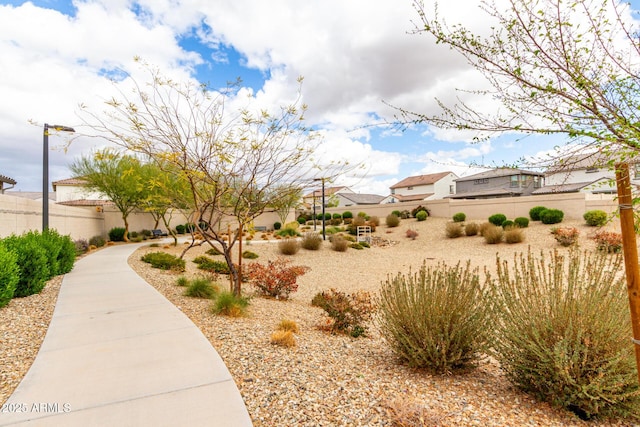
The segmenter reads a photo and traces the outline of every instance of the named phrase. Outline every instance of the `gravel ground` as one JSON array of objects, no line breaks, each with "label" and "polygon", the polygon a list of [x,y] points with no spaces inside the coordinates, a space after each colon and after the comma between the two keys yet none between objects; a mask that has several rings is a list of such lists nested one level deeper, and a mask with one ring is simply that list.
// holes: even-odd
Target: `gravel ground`
[{"label": "gravel ground", "polygon": [[[531,248],[536,251],[559,247],[549,232],[551,227],[533,222],[525,232],[525,242],[514,245],[487,245],[481,237],[447,239],[444,235],[446,219],[430,218],[423,223],[404,219],[398,228],[379,227],[375,235],[388,243],[383,246],[340,253],[332,251],[327,241],[319,252],[302,250],[290,258],[295,265],[310,266],[310,271],[298,279],[299,289],[288,302],[256,297],[252,298],[248,316],[243,318],[229,318],[210,314],[211,301],[183,297],[184,288],[175,285],[178,274],[153,269],[139,259],[144,252],[160,250],[144,246],[129,259],[130,265],[143,277],[185,313],[204,333],[223,358],[236,382],[256,426],[390,426],[394,414],[401,413],[407,421],[414,415],[418,420],[406,425],[445,426],[570,426],[633,425],[622,421],[614,423],[604,421],[585,423],[570,413],[539,402],[511,387],[496,364],[488,360],[472,373],[452,376],[436,376],[404,366],[392,354],[372,324],[367,338],[353,338],[325,333],[318,328],[324,321],[323,311],[310,305],[310,300],[317,292],[331,288],[349,292],[365,290],[375,293],[387,276],[416,269],[424,262],[431,264],[445,262],[449,265],[470,260],[473,266],[493,268],[497,253],[505,259]],[[16,327],[7,324],[20,316],[23,304],[52,309],[58,290],[54,282],[39,296],[14,301],[0,311],[0,327],[2,332],[0,401],[4,402],[28,367],[42,340],[29,332],[30,322],[18,322]],[[283,348],[270,344],[270,336],[282,319],[294,320],[300,327],[295,348]],[[259,254],[258,263],[278,257],[277,244],[255,241],[242,247]],[[563,223],[562,226],[575,226],[581,231],[580,244],[582,248],[593,248],[593,243],[588,237],[594,230],[578,223]],[[51,315],[26,309],[29,321],[46,325]],[[203,253],[207,247],[195,247],[186,254],[188,261]],[[187,276],[201,275],[193,262],[187,261]],[[415,240],[406,239],[405,232],[410,227],[420,233]],[[31,349],[13,348],[19,340],[29,342]],[[180,253],[184,247],[161,249],[175,253]],[[615,224],[608,228],[618,231]]]}]

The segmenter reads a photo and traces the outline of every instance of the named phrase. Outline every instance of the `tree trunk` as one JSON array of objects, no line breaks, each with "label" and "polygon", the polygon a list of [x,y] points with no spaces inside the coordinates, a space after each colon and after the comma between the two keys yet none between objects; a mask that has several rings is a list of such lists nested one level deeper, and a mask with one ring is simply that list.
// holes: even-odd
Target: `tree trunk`
[{"label": "tree trunk", "polygon": [[124,216],[123,214],[123,219],[125,227],[125,231],[123,237],[124,242],[129,242],[128,234],[129,232],[129,225],[127,220],[127,216]]}]

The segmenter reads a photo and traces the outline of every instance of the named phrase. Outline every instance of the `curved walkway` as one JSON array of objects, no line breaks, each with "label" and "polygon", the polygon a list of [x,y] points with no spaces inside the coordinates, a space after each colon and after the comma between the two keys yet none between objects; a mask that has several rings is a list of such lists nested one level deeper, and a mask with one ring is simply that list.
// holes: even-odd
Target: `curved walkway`
[{"label": "curved walkway", "polygon": [[108,247],[79,260],[72,271],[64,277],[51,323],[34,363],[21,383],[2,408],[0,426],[252,426],[251,420],[235,383],[219,355],[200,331],[186,316],[134,272],[127,264],[127,257],[141,245],[132,244]]}]

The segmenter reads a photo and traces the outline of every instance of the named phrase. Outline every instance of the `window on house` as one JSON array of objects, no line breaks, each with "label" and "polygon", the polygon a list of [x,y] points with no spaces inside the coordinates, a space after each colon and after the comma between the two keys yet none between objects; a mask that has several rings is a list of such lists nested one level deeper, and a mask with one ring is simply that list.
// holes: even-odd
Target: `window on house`
[{"label": "window on house", "polygon": [[534,184],[534,188],[540,188],[541,186],[541,180],[539,176],[534,176],[533,179]]},{"label": "window on house", "polygon": [[394,195],[395,193],[395,189],[391,189],[391,194]]},{"label": "window on house", "polygon": [[408,185],[407,190],[412,190],[415,188],[413,186],[409,186]]},{"label": "window on house", "polygon": [[520,175],[512,175],[510,178],[510,187],[515,188],[519,187],[520,185]]},{"label": "window on house", "polygon": [[449,194],[454,194],[454,185],[450,185],[449,188]]},{"label": "window on house", "polygon": [[487,184],[489,180],[487,179],[489,178],[484,178],[482,179],[475,179],[474,181],[474,185],[483,184]]}]

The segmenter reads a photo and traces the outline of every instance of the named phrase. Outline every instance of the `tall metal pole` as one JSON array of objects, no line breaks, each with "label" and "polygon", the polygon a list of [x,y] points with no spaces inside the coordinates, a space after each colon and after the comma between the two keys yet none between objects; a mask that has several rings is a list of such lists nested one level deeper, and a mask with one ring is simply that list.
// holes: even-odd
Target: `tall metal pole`
[{"label": "tall metal pole", "polygon": [[634,223],[631,186],[628,163],[620,163],[615,166],[621,230],[626,279],[629,302],[634,345],[637,371],[640,382],[640,271],[638,263],[638,253]]},{"label": "tall metal pole", "polygon": [[43,180],[42,195],[43,199],[42,206],[42,232],[45,232],[48,228],[49,211],[48,188],[48,177],[49,173],[48,168],[49,161],[48,156],[48,146],[49,126],[46,122],[44,125],[43,138]]},{"label": "tall metal pole", "polygon": [[326,228],[325,221],[326,223],[325,212],[325,180],[326,179],[322,178],[322,228],[323,240],[326,240]]}]

